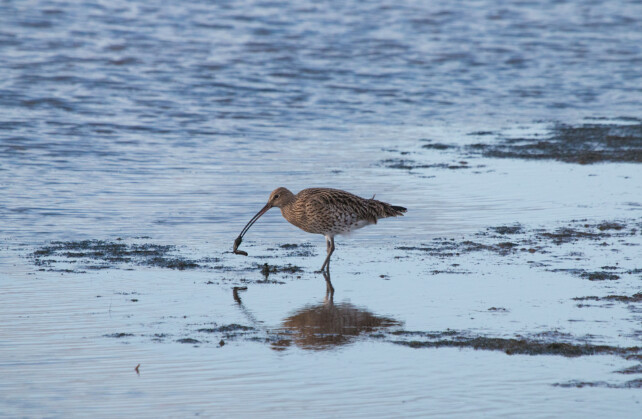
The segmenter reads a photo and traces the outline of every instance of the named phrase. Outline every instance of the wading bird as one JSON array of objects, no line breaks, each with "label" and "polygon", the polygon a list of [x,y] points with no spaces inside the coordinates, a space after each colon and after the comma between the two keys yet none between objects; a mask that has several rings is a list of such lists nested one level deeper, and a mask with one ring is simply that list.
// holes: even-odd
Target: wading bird
[{"label": "wading bird", "polygon": [[401,216],[408,210],[404,207],[391,205],[374,199],[366,199],[342,190],[326,188],[311,188],[302,190],[296,195],[284,187],[279,187],[271,193],[267,203],[247,224],[234,242],[234,253],[247,255],[247,253],[238,249],[244,235],[255,222],[272,207],[280,208],[283,216],[287,221],[307,232],[315,234],[321,234],[326,237],[327,255],[321,269],[329,271],[330,258],[335,249],[334,236],[340,234],[346,234],[370,224],[376,224],[378,219],[383,218]]}]

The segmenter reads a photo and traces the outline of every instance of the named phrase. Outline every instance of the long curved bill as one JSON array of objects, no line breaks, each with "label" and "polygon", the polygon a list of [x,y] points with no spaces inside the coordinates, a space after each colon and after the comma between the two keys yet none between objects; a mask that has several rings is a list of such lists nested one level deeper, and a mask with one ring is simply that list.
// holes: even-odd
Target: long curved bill
[{"label": "long curved bill", "polygon": [[242,241],[243,237],[252,225],[264,214],[271,208],[271,205],[268,203],[248,222],[241,232],[237,238],[234,243],[234,248],[233,252],[236,254],[241,254],[247,256],[247,252],[242,251],[238,249]]}]

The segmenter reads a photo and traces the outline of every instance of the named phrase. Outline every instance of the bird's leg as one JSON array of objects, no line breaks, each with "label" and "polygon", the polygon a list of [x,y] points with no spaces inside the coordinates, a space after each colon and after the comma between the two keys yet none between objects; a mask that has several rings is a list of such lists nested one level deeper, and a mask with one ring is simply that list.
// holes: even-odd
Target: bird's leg
[{"label": "bird's leg", "polygon": [[326,281],[326,290],[325,303],[327,303],[332,304],[333,302],[334,289],[331,282],[329,269],[328,271],[322,271],[324,277]]},{"label": "bird's leg", "polygon": [[327,251],[327,256],[320,270],[323,272],[325,268],[329,273],[329,268],[330,258],[335,248],[334,243],[334,237],[326,237]]},{"label": "bird's leg", "polygon": [[330,255],[330,240],[327,236],[326,238],[326,244],[327,252],[327,256],[321,268],[320,267],[320,272],[324,272],[326,265],[330,264],[329,263]]}]

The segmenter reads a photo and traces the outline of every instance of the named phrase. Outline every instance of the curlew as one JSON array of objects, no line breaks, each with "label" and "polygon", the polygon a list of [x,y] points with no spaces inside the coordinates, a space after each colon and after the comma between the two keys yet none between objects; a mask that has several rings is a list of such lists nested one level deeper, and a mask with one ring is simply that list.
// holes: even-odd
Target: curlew
[{"label": "curlew", "polygon": [[374,199],[366,199],[342,190],[326,188],[314,188],[304,189],[295,195],[285,187],[279,187],[271,193],[267,203],[247,224],[234,242],[234,253],[247,255],[247,253],[238,249],[244,235],[259,218],[271,208],[275,207],[280,208],[282,215],[287,221],[305,231],[310,233],[323,235],[326,239],[327,256],[320,270],[329,272],[330,258],[335,249],[334,239],[335,235],[346,234],[370,224],[376,224],[378,219],[383,218],[400,216],[408,210],[404,207],[391,205]]}]

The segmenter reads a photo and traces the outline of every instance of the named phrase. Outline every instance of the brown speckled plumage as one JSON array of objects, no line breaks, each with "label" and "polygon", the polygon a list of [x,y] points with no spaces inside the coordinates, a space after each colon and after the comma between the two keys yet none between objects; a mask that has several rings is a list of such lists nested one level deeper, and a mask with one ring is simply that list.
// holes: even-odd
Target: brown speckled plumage
[{"label": "brown speckled plumage", "polygon": [[327,256],[321,270],[329,269],[330,256],[334,250],[334,236],[338,234],[347,234],[354,230],[370,224],[376,224],[378,219],[383,218],[400,216],[406,212],[406,208],[392,205],[373,199],[366,199],[342,190],[326,188],[314,188],[304,189],[295,195],[286,188],[281,187],[274,190],[271,194],[266,205],[246,226],[235,243],[235,252],[241,252],[236,249],[241,241],[242,237],[252,224],[263,214],[272,207],[278,207],[287,221],[307,232],[325,235],[327,244]]},{"label": "brown speckled plumage", "polygon": [[285,203],[280,206],[282,214],[287,221],[307,232],[329,236],[348,233],[353,230],[369,224],[376,224],[378,219],[402,215],[407,210],[373,199],[365,199],[345,191],[326,188],[314,188],[304,189],[294,196],[285,188],[279,188],[272,194],[287,197]]}]

